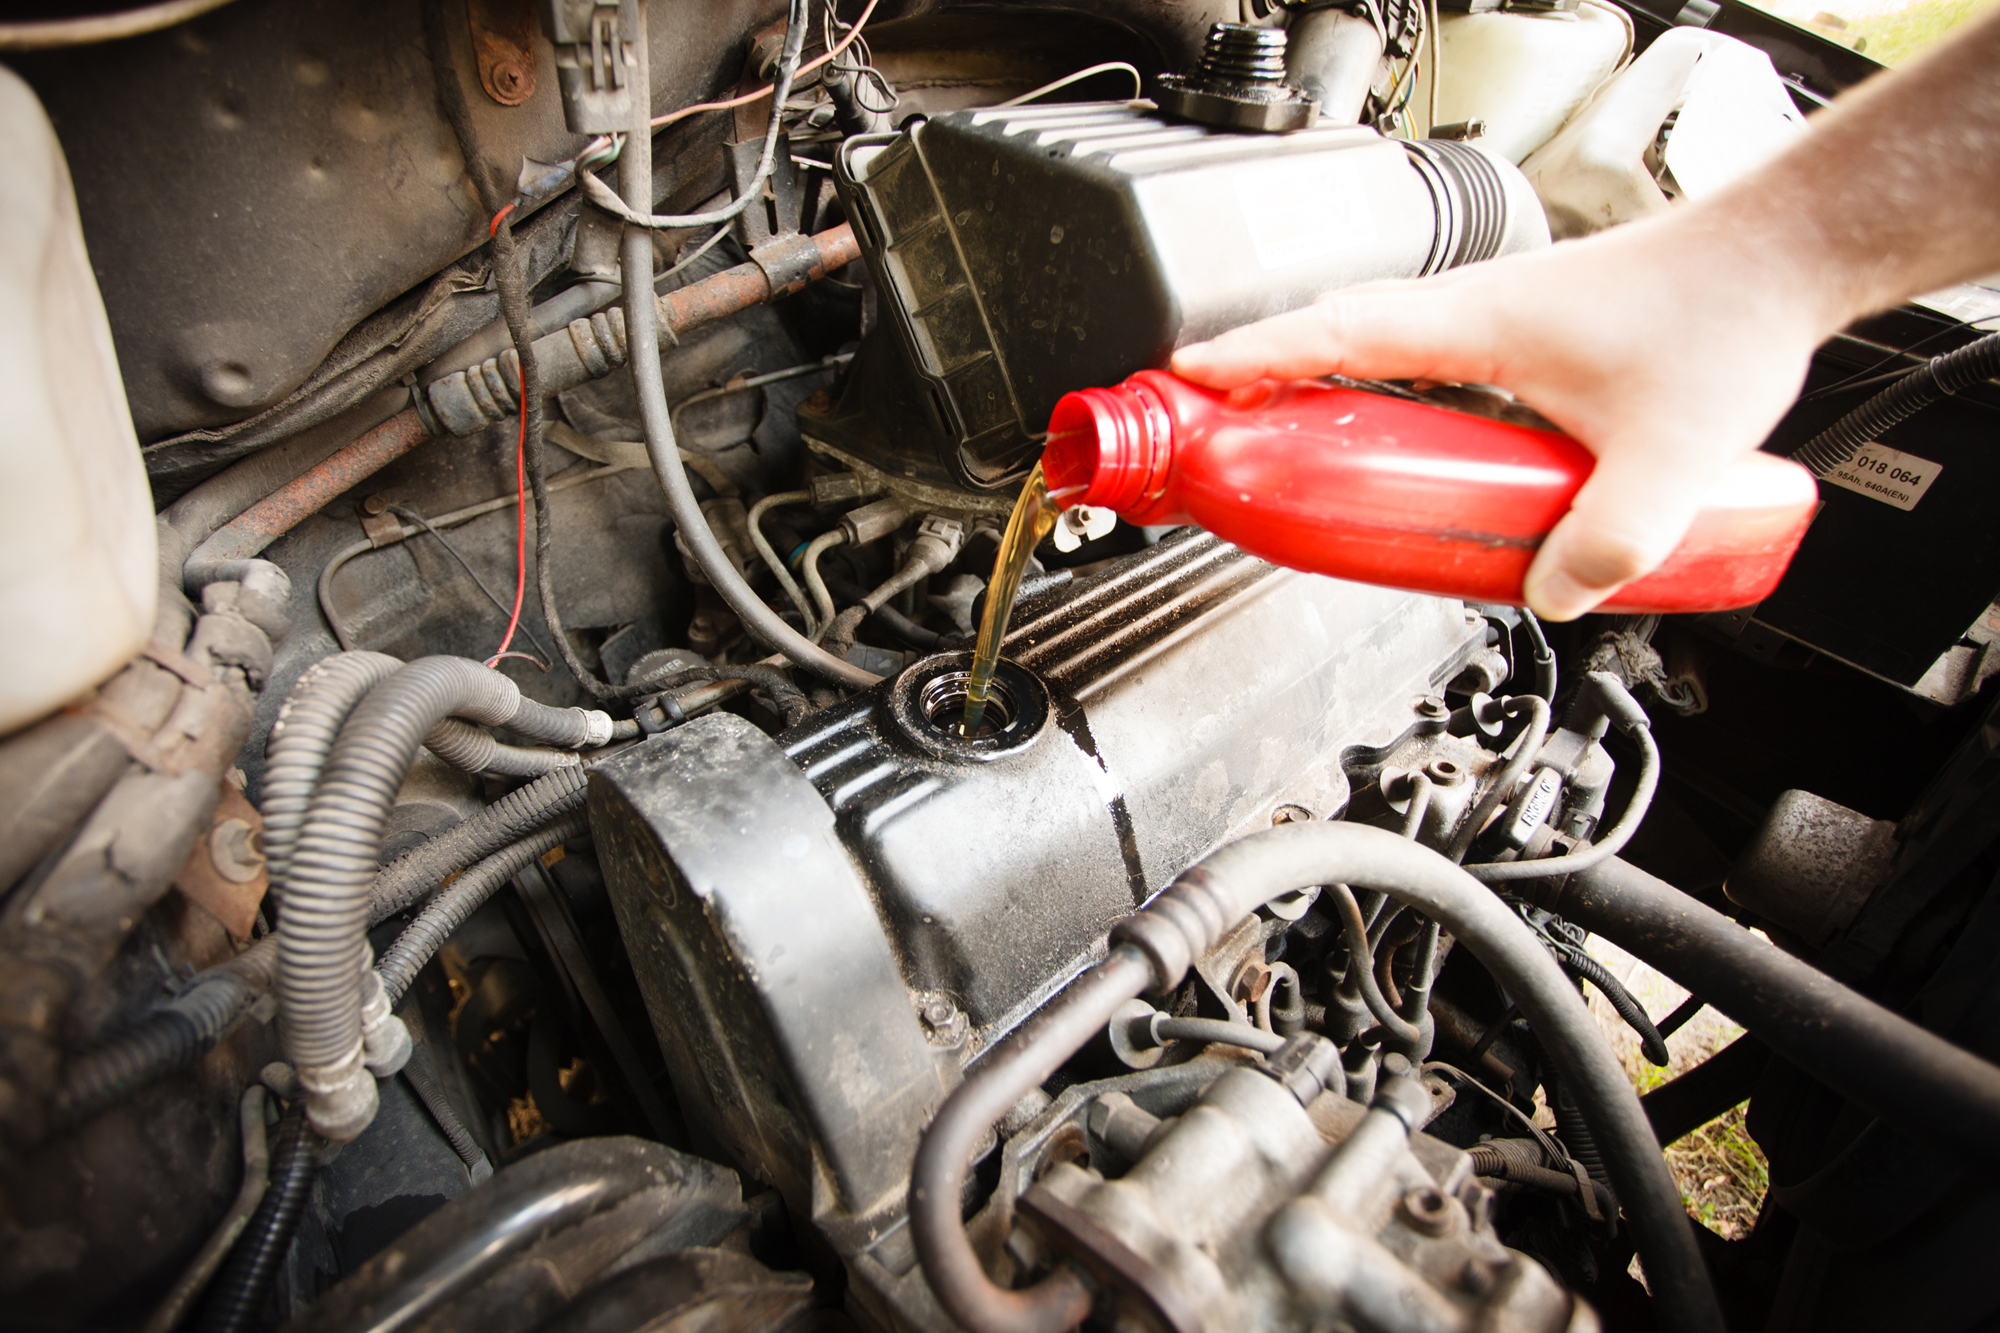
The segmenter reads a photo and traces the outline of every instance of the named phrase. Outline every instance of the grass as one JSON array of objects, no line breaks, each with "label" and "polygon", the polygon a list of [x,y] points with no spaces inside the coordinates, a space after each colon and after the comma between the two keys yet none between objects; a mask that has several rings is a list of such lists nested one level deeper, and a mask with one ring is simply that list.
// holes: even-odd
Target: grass
[{"label": "grass", "polygon": [[[1951,32],[1990,11],[2000,0],[1763,0],[1759,6],[1788,21],[1810,29],[1861,52],[1879,62],[1892,67],[1904,64]],[[1844,26],[1814,21],[1825,15],[1836,16]]]},{"label": "grass", "polygon": [[1849,19],[1848,31],[1841,36],[1864,39],[1857,48],[1879,62],[1892,67],[1903,64],[1953,30],[1990,11],[1999,0],[1921,0],[1899,10]]},{"label": "grass", "polygon": [[[1689,1214],[1725,1240],[1746,1235],[1754,1225],[1768,1186],[1768,1165],[1744,1126],[1744,1107],[1737,1106],[1669,1147],[1666,1155]],[[1712,1011],[1704,1010],[1668,1040],[1670,1063],[1664,1070],[1648,1063],[1639,1052],[1637,1038],[1593,988],[1589,1005],[1637,1090],[1642,1094],[1669,1081],[1741,1035],[1742,1029]],[[1593,938],[1590,950],[1615,974],[1621,977],[1650,1015],[1662,1018],[1687,997],[1685,991],[1605,941]]]}]

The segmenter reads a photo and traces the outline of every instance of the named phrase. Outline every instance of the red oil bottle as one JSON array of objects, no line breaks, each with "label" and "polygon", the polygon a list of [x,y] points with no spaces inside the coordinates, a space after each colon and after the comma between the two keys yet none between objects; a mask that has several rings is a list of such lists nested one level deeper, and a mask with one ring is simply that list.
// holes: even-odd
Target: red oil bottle
[{"label": "red oil bottle", "polygon": [[[1196,524],[1272,563],[1335,577],[1479,601],[1520,603],[1529,561],[1595,466],[1594,456],[1566,435],[1318,381],[1265,382],[1227,393],[1201,388],[1161,371],[1142,371],[1116,386],[1069,393],[1055,406],[1042,465],[1050,494],[1061,504],[1107,507],[1134,524]],[[1812,516],[1817,494],[1810,472],[1784,459],[1756,453],[1738,462],[1710,492],[1688,536],[1657,571],[1622,588],[1601,610],[1633,613],[1718,611],[1757,603],[1775,589]]]}]

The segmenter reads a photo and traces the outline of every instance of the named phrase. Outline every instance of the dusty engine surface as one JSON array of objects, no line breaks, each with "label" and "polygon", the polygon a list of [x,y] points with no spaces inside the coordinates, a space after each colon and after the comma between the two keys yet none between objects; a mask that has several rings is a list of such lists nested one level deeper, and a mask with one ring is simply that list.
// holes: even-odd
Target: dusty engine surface
[{"label": "dusty engine surface", "polygon": [[[1012,509],[1059,395],[1162,365],[1174,349],[1359,281],[1433,274],[1543,246],[1592,202],[1522,164],[1655,50],[1698,37],[1642,0],[1458,6],[1407,0],[206,0],[0,23],[0,300],[16,316],[0,439],[0,620],[14,657],[0,680],[0,1325],[50,1333],[694,1333],[1057,1333],[1974,1329],[2000,1314],[1989,1264],[1999,1079],[1992,629],[1953,640],[1988,566],[1946,562],[1909,620],[1840,608],[1888,658],[1768,641],[1790,606],[1841,600],[1791,583],[1753,616],[1578,622],[1276,569],[1195,528],[1139,528],[1073,507],[1027,556],[981,731],[965,722],[971,661]],[[1830,96],[1866,71],[1858,54],[1726,0],[1699,42],[1761,42],[1777,97]],[[1937,408],[1945,470],[1924,514],[1979,512],[1985,385]],[[1835,394],[1839,374],[1971,329],[1912,308],[1839,341],[1812,383]],[[1769,1170],[1728,1219],[1666,1152],[1696,1131]],[[1524,410],[1477,386],[1355,382],[1355,388],[1498,415]],[[1877,532],[1865,497],[1842,492],[1816,531]],[[1665,120],[1621,168],[1650,201]],[[1808,398],[1780,433],[1816,433],[1830,408]]]}]

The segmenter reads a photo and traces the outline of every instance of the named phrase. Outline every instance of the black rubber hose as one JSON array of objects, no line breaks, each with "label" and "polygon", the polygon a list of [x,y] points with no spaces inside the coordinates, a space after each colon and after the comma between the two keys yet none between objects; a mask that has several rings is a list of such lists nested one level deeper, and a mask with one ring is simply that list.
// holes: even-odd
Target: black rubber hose
[{"label": "black rubber hose", "polygon": [[1849,412],[1792,453],[1791,457],[1822,479],[1852,459],[1860,448],[1940,398],[1951,395],[2000,374],[2000,333],[1991,333],[1955,351],[1933,358]]},{"label": "black rubber hose", "polygon": [[146,1086],[189,1066],[206,1054],[274,983],[278,949],[278,938],[269,934],[228,962],[195,975],[178,997],[138,1023],[69,1061],[64,1068],[52,1118],[57,1129],[72,1127],[98,1115]]},{"label": "black rubber hose", "polygon": [[392,1008],[399,1003],[420,970],[466,919],[526,866],[555,847],[588,831],[588,816],[579,810],[557,817],[554,822],[481,861],[464,872],[434,898],[382,956],[376,968]]},{"label": "black rubber hose", "polygon": [[1227,1044],[1266,1055],[1276,1054],[1286,1043],[1286,1038],[1258,1027],[1222,1020],[1194,1018],[1177,1018],[1163,1016],[1152,1024],[1152,1034],[1164,1041],[1193,1041],[1209,1044]]},{"label": "black rubber hose", "polygon": [[1622,1019],[1640,1039],[1642,1055],[1656,1067],[1667,1067],[1671,1058],[1664,1037],[1636,999],[1604,965],[1583,949],[1559,946],[1565,968],[1598,989]]},{"label": "black rubber hose", "polygon": [[1520,610],[1523,627],[1531,641],[1533,673],[1531,690],[1535,695],[1553,703],[1559,684],[1556,659],[1543,627],[1533,611],[1523,606]]},{"label": "black rubber hose", "polygon": [[[636,391],[648,453],[678,531],[692,558],[751,635],[800,665],[842,686],[858,690],[876,684],[878,677],[826,653],[789,626],[749,588],[721,548],[700,509],[681,464],[659,361],[658,308],[651,292],[654,267],[653,237],[644,228],[626,227],[621,249],[628,359]],[[632,47],[639,60],[631,84],[642,93],[633,99],[635,120],[618,163],[618,189],[628,205],[641,211],[650,209],[654,182],[651,138],[646,10],[640,6]],[[803,29],[788,29],[775,96],[781,106],[795,67]]]},{"label": "black rubber hose", "polygon": [[295,1104],[281,1120],[271,1148],[271,1182],[258,1207],[230,1253],[213,1288],[199,1327],[199,1333],[246,1333],[262,1324],[262,1315],[278,1271],[291,1246],[318,1168],[321,1140],[305,1122],[302,1104]]},{"label": "black rubber hose", "polygon": [[758,664],[670,668],[642,682],[647,692],[664,691],[688,683],[741,681],[764,690],[778,707],[787,727],[795,725],[814,710],[814,706],[806,694],[777,667]]},{"label": "black rubber hose", "polygon": [[1753,1035],[1745,1034],[1700,1064],[1645,1094],[1640,1099],[1663,1148],[1748,1100],[1772,1058],[1769,1048]]},{"label": "black rubber hose", "polygon": [[1345,883],[1329,883],[1326,888],[1339,913],[1350,958],[1349,969],[1345,977],[1358,985],[1361,997],[1368,1010],[1388,1036],[1407,1046],[1413,1046],[1421,1040],[1421,1030],[1398,1015],[1383,993],[1376,976],[1376,960],[1358,902],[1350,888]]},{"label": "black rubber hose", "polygon": [[915,650],[923,652],[934,652],[942,649],[945,636],[922,626],[911,620],[893,607],[885,605],[874,612],[873,617],[892,635]]},{"label": "black rubber hose", "polygon": [[1772,1052],[1877,1116],[1939,1146],[1950,1145],[1980,1164],[2000,1164],[2000,1069],[1854,991],[1760,938],[1663,881],[1614,858],[1562,880],[1545,882],[1528,891],[1539,905],[1618,945],[1708,1002],[1770,1047]]},{"label": "black rubber hose", "polygon": [[1085,1284],[1065,1267],[1027,1290],[1003,1291],[988,1279],[967,1236],[960,1211],[964,1178],[975,1150],[999,1119],[1101,1029],[1121,1003],[1147,988],[1168,992],[1227,931],[1272,897],[1309,887],[1344,883],[1380,888],[1439,923],[1488,968],[1534,1026],[1563,1075],[1580,1095],[1633,1228],[1663,1327],[1700,1333],[1722,1333],[1723,1321],[1672,1176],[1634,1091],[1578,993],[1535,934],[1491,892],[1435,852],[1382,829],[1348,823],[1308,822],[1277,826],[1223,847],[1183,874],[1145,909],[1115,926],[1108,955],[978,1064],[947,1098],[920,1143],[911,1178],[911,1232],[927,1281],[945,1309],[972,1333],[1065,1329],[1082,1318],[1091,1305]]},{"label": "black rubber hose", "polygon": [[454,874],[525,837],[557,817],[583,808],[586,796],[586,772],[580,767],[560,768],[504,796],[464,822],[418,846],[380,871],[373,882],[370,926],[425,898]]}]

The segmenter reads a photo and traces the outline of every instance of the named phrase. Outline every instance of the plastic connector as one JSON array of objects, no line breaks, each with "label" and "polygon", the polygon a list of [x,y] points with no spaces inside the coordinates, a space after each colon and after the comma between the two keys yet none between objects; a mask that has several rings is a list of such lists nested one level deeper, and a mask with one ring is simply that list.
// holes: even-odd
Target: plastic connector
[{"label": "plastic connector", "polygon": [[894,532],[908,520],[911,511],[895,498],[884,498],[851,511],[841,517],[839,527],[848,544],[856,547],[868,544]]},{"label": "plastic connector", "polygon": [[363,974],[362,1043],[363,1061],[369,1072],[377,1077],[389,1077],[400,1071],[413,1054],[413,1041],[404,1023],[392,1011],[380,974],[371,969]]}]

